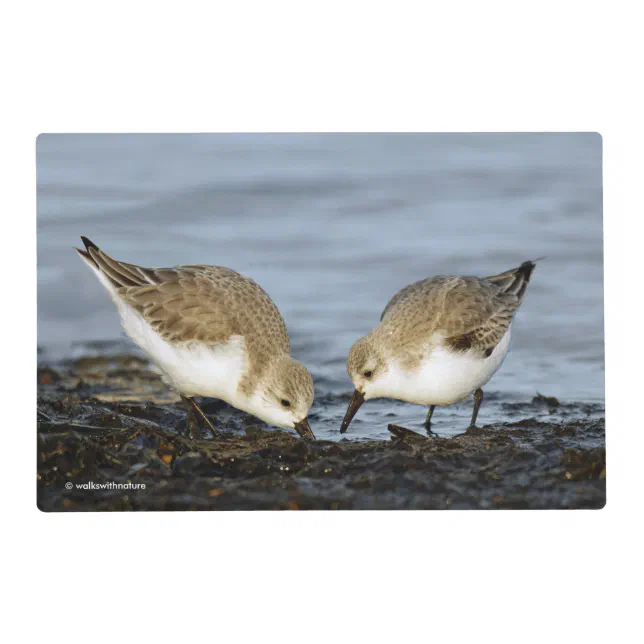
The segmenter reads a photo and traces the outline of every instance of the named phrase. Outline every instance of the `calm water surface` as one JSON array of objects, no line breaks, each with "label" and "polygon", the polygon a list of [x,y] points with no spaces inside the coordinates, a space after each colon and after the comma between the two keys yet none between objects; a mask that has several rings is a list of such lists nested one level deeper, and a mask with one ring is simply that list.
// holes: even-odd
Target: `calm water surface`
[{"label": "calm water surface", "polygon": [[[604,402],[601,138],[597,134],[379,135],[40,135],[37,144],[38,222],[38,342],[45,362],[93,351],[90,342],[124,338],[110,298],[72,250],[83,233],[116,258],[153,267],[200,262],[227,266],[255,279],[272,297],[284,316],[291,336],[294,356],[309,366],[316,384],[316,398],[310,419],[317,437],[336,439],[351,389],[344,363],[351,343],[377,324],[382,310],[395,291],[412,282],[436,274],[492,275],[516,266],[526,259],[548,256],[536,269],[525,300],[514,321],[512,351],[485,391],[490,394],[479,416],[481,424],[509,418],[504,403],[530,401],[537,391],[567,401]],[[387,421],[420,430],[426,409],[387,400],[367,402],[351,424],[347,438],[387,437]],[[435,412],[435,429],[442,434],[459,433],[467,425],[471,409],[470,401]]]}]

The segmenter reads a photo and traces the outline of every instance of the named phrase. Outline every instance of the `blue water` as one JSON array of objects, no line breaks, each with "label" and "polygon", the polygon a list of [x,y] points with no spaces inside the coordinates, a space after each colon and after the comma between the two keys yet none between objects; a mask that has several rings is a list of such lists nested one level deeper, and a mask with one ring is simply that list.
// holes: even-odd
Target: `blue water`
[{"label": "blue water", "polygon": [[[344,363],[351,344],[376,324],[388,299],[405,284],[436,274],[490,275],[544,255],[533,275],[524,304],[515,318],[512,352],[487,387],[479,424],[507,419],[506,402],[529,401],[537,391],[567,401],[604,402],[601,138],[596,134],[518,134],[250,135],[40,135],[37,144],[38,221],[38,340],[44,362],[89,351],[88,342],[123,338],[117,316],[109,297],[71,249],[83,233],[118,259],[150,266],[196,263],[222,264],[254,278],[269,293],[282,312],[290,332],[294,356],[310,368],[317,388],[311,417],[317,437],[336,438],[351,388]],[[386,437],[388,421],[420,430],[426,409],[392,401],[368,401],[356,417],[347,438]],[[446,435],[462,431],[470,418],[471,402],[436,411],[435,430]]]}]

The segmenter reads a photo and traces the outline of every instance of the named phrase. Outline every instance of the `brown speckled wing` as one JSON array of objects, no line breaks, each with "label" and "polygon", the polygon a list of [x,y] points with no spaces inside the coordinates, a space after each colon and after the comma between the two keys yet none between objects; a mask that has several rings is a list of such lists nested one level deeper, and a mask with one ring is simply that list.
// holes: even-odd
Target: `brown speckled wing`
[{"label": "brown speckled wing", "polygon": [[168,341],[199,341],[209,344],[219,343],[234,335],[243,335],[247,344],[258,343],[264,345],[264,351],[272,355],[284,352],[291,353],[287,331],[282,316],[268,295],[252,280],[224,267],[180,266],[172,269],[157,269],[152,272],[159,280],[158,284],[134,287],[125,287],[119,292],[126,301],[136,308],[161,336]]},{"label": "brown speckled wing", "polygon": [[489,278],[442,276],[431,278],[414,283],[403,289],[394,296],[383,312],[380,322],[384,332],[395,327],[395,337],[401,340],[403,350],[415,360],[420,359],[420,349],[437,333],[443,338],[443,343],[455,350],[477,349],[484,355],[489,355],[505,334],[522,299],[534,265],[532,262],[526,262],[520,267]]},{"label": "brown speckled wing", "polygon": [[252,367],[258,371],[275,355],[283,353],[291,354],[287,330],[281,314],[266,292],[254,281],[228,268],[204,265],[192,265],[150,269],[114,260],[86,240],[87,253],[115,288],[118,295],[139,312],[164,339],[171,342],[198,341],[208,344],[216,344],[225,341],[232,335],[243,335],[249,352],[252,345],[257,345],[259,358]]}]

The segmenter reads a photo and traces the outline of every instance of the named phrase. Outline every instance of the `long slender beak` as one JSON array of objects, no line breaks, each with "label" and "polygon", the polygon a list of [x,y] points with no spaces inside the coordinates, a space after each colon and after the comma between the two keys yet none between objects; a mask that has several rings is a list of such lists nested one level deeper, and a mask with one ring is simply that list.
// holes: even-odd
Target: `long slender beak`
[{"label": "long slender beak", "polygon": [[309,425],[308,418],[304,418],[304,419],[294,425],[295,430],[296,430],[300,437],[307,439],[311,439],[315,440],[315,437]]},{"label": "long slender beak", "polygon": [[354,392],[343,420],[340,430],[341,433],[345,433],[347,429],[353,418],[361,406],[364,402],[365,398],[363,393],[356,389]]}]

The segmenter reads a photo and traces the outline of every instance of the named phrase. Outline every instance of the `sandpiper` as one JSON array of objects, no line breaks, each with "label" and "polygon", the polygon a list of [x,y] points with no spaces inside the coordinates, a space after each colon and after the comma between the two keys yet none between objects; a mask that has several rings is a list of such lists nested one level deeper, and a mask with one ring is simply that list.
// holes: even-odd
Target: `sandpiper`
[{"label": "sandpiper", "polygon": [[314,395],[312,378],[305,367],[291,358],[289,337],[281,313],[266,292],[252,280],[228,268],[208,265],[184,265],[168,268],[147,268],[114,260],[85,237],[81,237],[86,250],[75,249],[110,294],[118,310],[124,330],[161,370],[165,382],[179,393],[187,410],[191,436],[199,437],[195,411],[215,435],[217,431],[196,402],[194,396],[218,398],[273,425],[295,429],[301,437],[314,438],[307,417]]},{"label": "sandpiper", "polygon": [[523,299],[535,262],[527,261],[517,268],[487,278],[452,276],[438,276],[416,282],[402,289],[389,302],[383,312],[378,326],[356,342],[348,354],[347,369],[355,389],[340,429],[344,433],[363,402],[373,398],[392,398],[430,407],[424,426],[431,434],[431,420],[435,407],[450,405],[474,393],[474,406],[470,428],[474,428],[483,396],[482,388],[499,368],[509,349],[513,316]]}]

